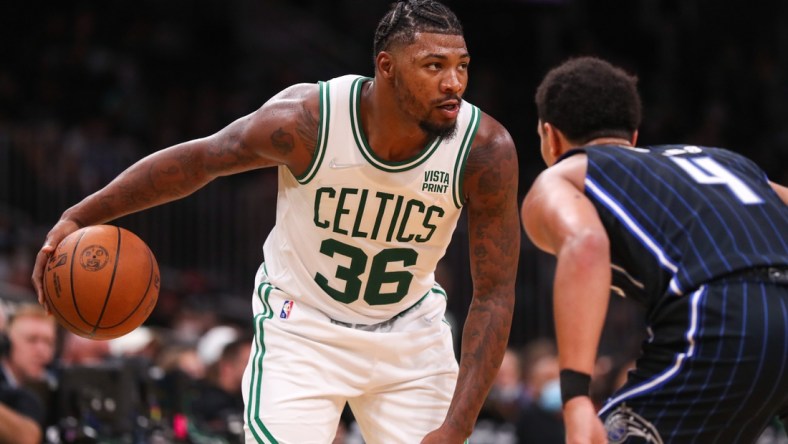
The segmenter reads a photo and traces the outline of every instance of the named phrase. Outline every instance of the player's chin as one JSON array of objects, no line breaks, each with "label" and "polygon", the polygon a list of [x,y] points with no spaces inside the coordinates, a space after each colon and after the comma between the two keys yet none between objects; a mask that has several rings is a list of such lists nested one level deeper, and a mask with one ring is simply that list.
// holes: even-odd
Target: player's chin
[{"label": "player's chin", "polygon": [[456,131],[457,127],[456,125],[457,121],[456,119],[432,119],[421,123],[422,129],[428,134],[440,137],[449,138],[453,136]]}]

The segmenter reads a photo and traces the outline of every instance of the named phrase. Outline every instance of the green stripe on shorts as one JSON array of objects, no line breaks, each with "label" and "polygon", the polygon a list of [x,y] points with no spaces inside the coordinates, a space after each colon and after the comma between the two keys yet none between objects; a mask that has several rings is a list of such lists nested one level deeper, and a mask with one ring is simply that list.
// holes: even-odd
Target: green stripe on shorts
[{"label": "green stripe on shorts", "polygon": [[265,353],[264,330],[263,323],[267,320],[272,318],[273,312],[268,302],[268,298],[270,293],[274,287],[266,282],[262,282],[258,287],[257,294],[263,304],[263,312],[255,316],[255,346],[248,400],[246,408],[246,418],[249,430],[257,442],[262,443],[278,444],[278,442],[267,429],[260,419],[259,410],[261,395],[261,386],[263,367],[263,361]]}]

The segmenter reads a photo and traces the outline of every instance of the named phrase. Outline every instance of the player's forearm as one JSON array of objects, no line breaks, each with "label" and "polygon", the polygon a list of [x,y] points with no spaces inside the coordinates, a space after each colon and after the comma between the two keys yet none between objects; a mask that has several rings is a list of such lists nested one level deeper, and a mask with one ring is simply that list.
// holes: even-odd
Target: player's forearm
[{"label": "player's forearm", "polygon": [[568,240],[562,247],[557,256],[556,275],[554,286],[554,312],[560,365],[562,369],[570,369],[591,375],[595,364],[598,345],[608,306],[611,277],[609,254],[609,246],[605,237],[591,234]]},{"label": "player's forearm", "polygon": [[41,430],[38,424],[34,420],[15,411],[4,404],[0,402],[0,442],[12,442],[22,444],[29,443],[36,444],[41,442]]},{"label": "player's forearm", "polygon": [[191,141],[152,154],[142,159],[130,167],[103,188],[87,197],[64,213],[62,219],[69,219],[82,226],[104,223],[135,212],[149,208],[187,196],[207,184],[215,176],[207,173],[201,146],[199,141]]},{"label": "player's forearm", "polygon": [[503,294],[482,299],[477,297],[471,305],[463,330],[459,375],[453,399],[446,420],[447,424],[463,433],[466,437],[470,436],[483,403],[487,396],[500,366],[509,339],[514,303],[514,290]]}]

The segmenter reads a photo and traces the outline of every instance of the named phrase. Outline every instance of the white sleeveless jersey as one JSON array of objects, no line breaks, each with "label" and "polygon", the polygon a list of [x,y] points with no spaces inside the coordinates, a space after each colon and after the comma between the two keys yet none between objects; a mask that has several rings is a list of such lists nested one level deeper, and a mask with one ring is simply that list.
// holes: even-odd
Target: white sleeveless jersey
[{"label": "white sleeveless jersey", "polygon": [[466,102],[462,103],[457,122],[457,131],[452,138],[432,141],[414,158],[399,163],[380,159],[370,148],[360,123],[359,107],[361,87],[369,78],[350,75],[319,83],[320,97],[320,121],[317,147],[311,164],[305,173],[296,178],[287,167],[279,166],[276,224],[264,244],[265,271],[271,284],[289,294],[294,302],[294,310],[301,303],[310,305],[338,322],[359,324],[374,324],[390,319],[420,301],[435,286],[434,270],[448,247],[463,205],[462,180],[465,163],[480,120],[480,109]]}]

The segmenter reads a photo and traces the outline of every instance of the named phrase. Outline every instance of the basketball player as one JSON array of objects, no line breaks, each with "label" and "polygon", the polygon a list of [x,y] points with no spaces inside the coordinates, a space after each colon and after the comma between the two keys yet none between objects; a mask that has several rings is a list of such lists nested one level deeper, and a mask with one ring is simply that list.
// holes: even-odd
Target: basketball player
[{"label": "basketball player", "polygon": [[[768,181],[764,173],[752,161],[725,149],[680,145],[635,147],[642,111],[634,77],[598,58],[584,57],[570,60],[548,72],[536,92],[542,155],[548,167],[536,180],[523,202],[521,214],[525,230],[538,247],[557,256],[554,302],[567,442],[728,443],[752,443],[774,415],[788,416],[788,189]],[[611,290],[615,293],[646,304],[650,334],[625,385],[596,413],[588,394],[589,382]]]},{"label": "basketball player", "polygon": [[[140,160],[106,186],[68,210],[50,232],[37,259],[33,280],[42,303],[41,278],[45,260],[62,238],[82,226],[97,224],[189,195],[217,177],[278,165],[279,184],[276,225],[267,238],[252,300],[256,338],[244,379],[246,441],[269,443],[330,443],[347,400],[368,443],[461,443],[471,434],[474,423],[500,364],[510,332],[520,237],[517,194],[518,164],[513,140],[501,124],[462,98],[468,82],[469,55],[460,21],[445,5],[431,0],[396,1],[378,24],[374,40],[374,79],[351,74],[315,84],[297,84],[282,91],[257,110],[210,136],[172,146]],[[450,326],[443,321],[447,295],[435,281],[434,272],[449,243],[463,207],[467,211],[474,296],[464,328],[459,368],[453,350]]]}]

